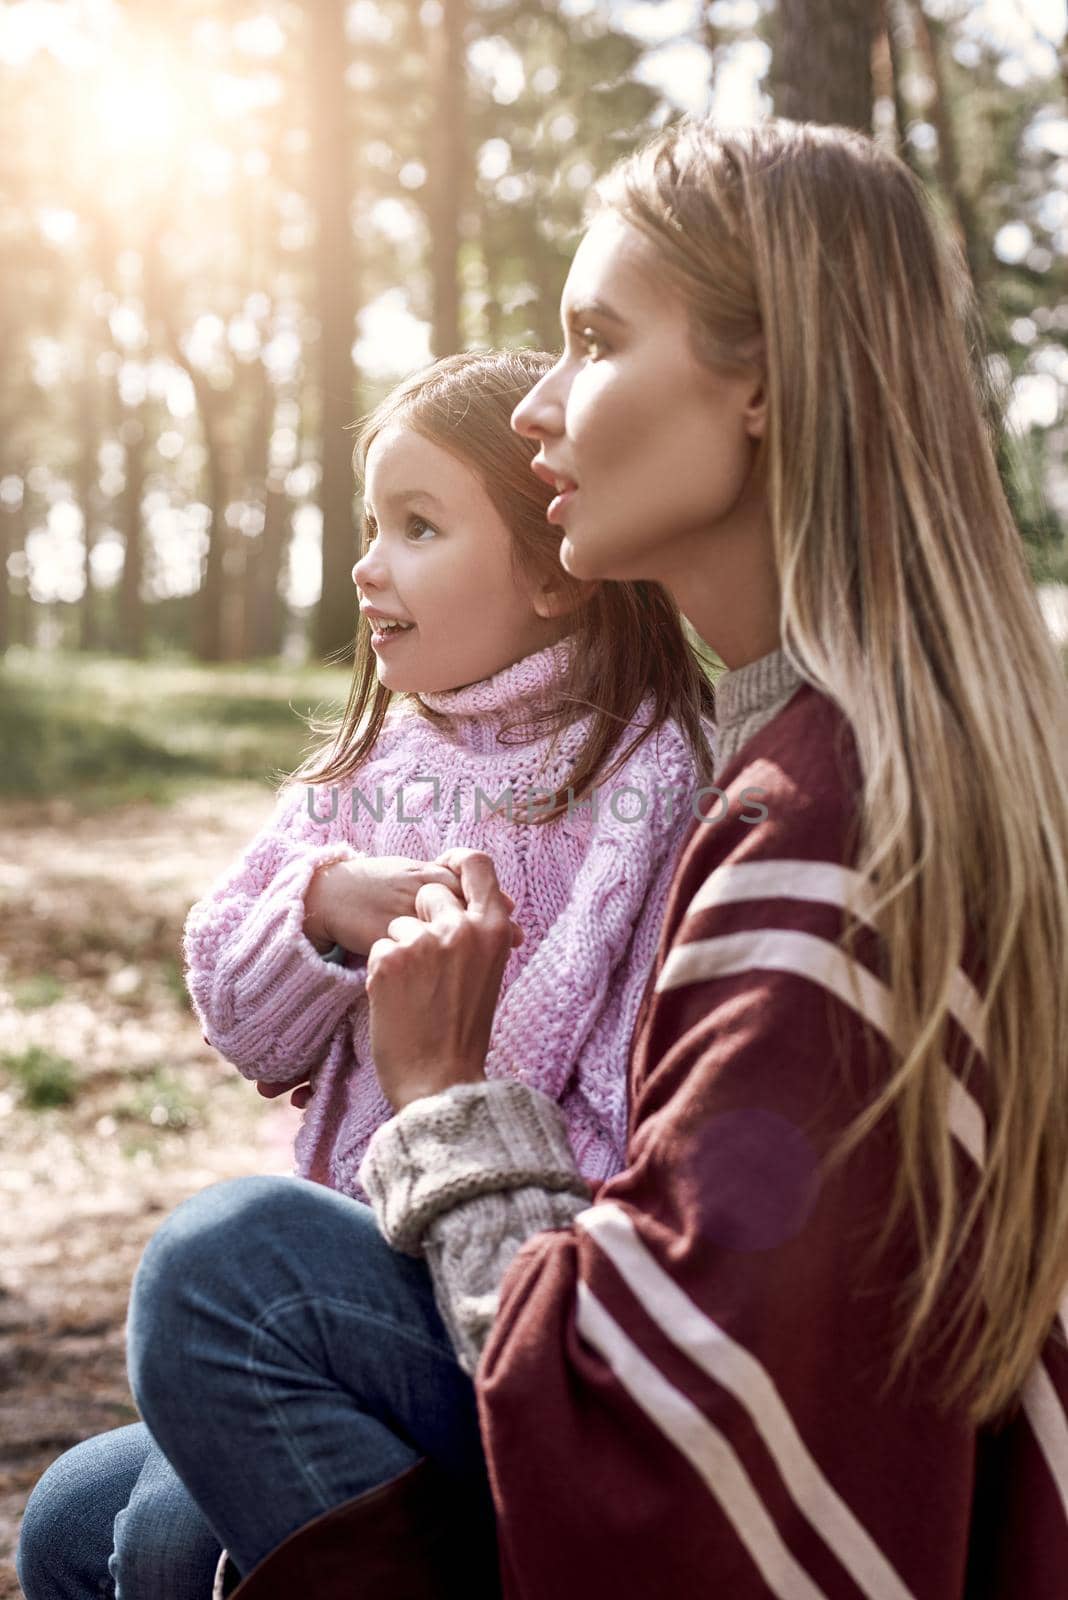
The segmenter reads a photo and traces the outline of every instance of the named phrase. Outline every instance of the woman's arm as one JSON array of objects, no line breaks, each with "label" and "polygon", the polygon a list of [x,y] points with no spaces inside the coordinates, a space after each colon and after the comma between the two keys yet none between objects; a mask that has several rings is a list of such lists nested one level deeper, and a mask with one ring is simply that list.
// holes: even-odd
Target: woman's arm
[{"label": "woman's arm", "polygon": [[845,1161],[828,1159],[890,1061],[878,1029],[877,953],[861,938],[853,959],[841,955],[848,809],[820,792],[835,755],[816,738],[799,781],[766,787],[770,818],[754,829],[733,816],[692,841],[675,884],[669,945],[638,1045],[628,1167],[584,1205],[543,1101],[511,1084],[507,1106],[493,1102],[499,1083],[415,1099],[375,1136],[362,1174],[388,1238],[428,1256],[442,1309],[469,1366],[476,1360],[482,1422],[497,1498],[506,1568],[522,1575],[521,1593],[575,1596],[595,1585],[622,1595],[696,1592],[711,1580],[734,1600],[780,1595],[926,1597],[963,1593],[976,1438],[965,1416],[939,1411],[929,1369],[889,1381],[900,1332],[901,1292],[918,1259],[906,1226],[877,1251],[896,1177],[897,1137],[882,1125]]}]

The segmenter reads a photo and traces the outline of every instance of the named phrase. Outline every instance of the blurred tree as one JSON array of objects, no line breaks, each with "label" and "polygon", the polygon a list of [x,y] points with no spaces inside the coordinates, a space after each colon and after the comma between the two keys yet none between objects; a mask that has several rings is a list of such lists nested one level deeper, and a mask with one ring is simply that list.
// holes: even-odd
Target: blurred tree
[{"label": "blurred tree", "polygon": [[308,0],[304,8],[310,137],[308,190],[315,218],[314,264],[319,328],[319,415],[320,461],[319,503],[322,519],[321,596],[315,622],[314,649],[321,659],[349,659],[355,631],[355,605],[350,573],[356,547],[350,446],[346,431],[354,417],[356,388],[352,354],[358,293],[353,225],[352,153],[354,146],[353,108],[348,96],[346,70],[348,58],[343,0]]},{"label": "blurred tree", "polygon": [[779,0],[775,23],[771,85],[777,114],[794,120],[846,125],[871,134],[873,119],[872,54],[879,22],[879,0]]},{"label": "blurred tree", "polygon": [[[0,391],[1,588],[7,587],[7,632],[102,645],[193,648],[212,659],[277,652],[291,616],[320,655],[347,651],[353,629],[353,499],[348,426],[400,374],[434,352],[487,344],[559,345],[558,298],[592,183],[614,158],[648,135],[674,108],[646,71],[646,45],[623,25],[647,27],[655,9],[576,4],[576,0],[151,0],[61,8],[32,1],[7,9],[0,37],[0,332],[6,359]],[[1060,93],[1066,58],[1062,38],[998,34],[988,9],[898,0],[760,0],[755,21],[736,0],[709,0],[683,25],[696,59],[714,60],[720,90],[771,40],[777,108],[836,118],[896,142],[957,231],[981,290],[993,358],[988,374],[1025,435],[1004,468],[1039,571],[1068,565],[1047,496],[1067,507],[1068,173]],[[316,560],[323,597],[313,612]]]},{"label": "blurred tree", "polygon": [[82,514],[84,554],[82,568],[82,593],[79,602],[80,621],[78,643],[83,651],[94,651],[101,645],[92,576],[92,554],[99,523],[100,384],[95,362],[95,349],[87,336],[82,349],[82,367],[77,386],[78,432],[78,452],[74,475],[73,492]]},{"label": "blurred tree", "polygon": [[440,21],[427,31],[434,104],[427,141],[428,185],[427,213],[430,226],[430,270],[432,286],[432,349],[437,356],[452,354],[462,347],[460,316],[460,226],[468,196],[466,118],[466,0],[440,0]]}]

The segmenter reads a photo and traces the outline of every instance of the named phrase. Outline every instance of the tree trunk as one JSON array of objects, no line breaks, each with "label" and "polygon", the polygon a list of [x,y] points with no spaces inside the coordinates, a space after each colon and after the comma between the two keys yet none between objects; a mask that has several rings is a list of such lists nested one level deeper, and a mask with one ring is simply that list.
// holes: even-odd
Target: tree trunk
[{"label": "tree trunk", "polygon": [[319,407],[321,450],[319,501],[322,518],[322,591],[314,627],[314,650],[320,658],[351,659],[355,627],[355,600],[350,574],[356,537],[353,509],[354,489],[347,429],[356,414],[356,384],[351,351],[355,335],[356,265],[351,215],[354,196],[351,183],[353,137],[348,118],[347,63],[343,0],[313,0],[305,6],[310,137],[309,152],[309,193],[316,219],[314,262],[319,314]]},{"label": "tree trunk", "polygon": [[124,537],[124,557],[119,589],[119,652],[139,659],[145,652],[145,620],[142,590],[143,568],[143,517],[145,430],[140,418],[130,417],[122,424],[121,436],[125,449],[125,486],[121,500],[120,520]]},{"label": "tree trunk", "polygon": [[465,88],[466,84],[465,31],[468,0],[442,0],[440,22],[430,34],[434,107],[430,128],[427,214],[429,223],[432,290],[432,343],[435,356],[451,355],[461,349],[459,261],[461,216],[466,188]]},{"label": "tree trunk", "polygon": [[205,380],[196,383],[206,456],[206,474],[210,513],[208,546],[198,598],[197,658],[203,662],[214,663],[225,659],[224,629],[227,527],[225,514],[229,501],[229,474],[227,470],[227,448],[212,392]]},{"label": "tree trunk", "polygon": [[872,49],[878,24],[878,0],[780,0],[773,60],[773,94],[776,114],[793,120],[844,125],[871,134],[873,114]]},{"label": "tree trunk", "polygon": [[972,199],[963,183],[951,107],[946,89],[942,55],[941,26],[930,22],[919,0],[909,0],[909,9],[916,45],[924,71],[931,84],[932,98],[929,114],[937,135],[939,184],[955,218],[961,245],[964,251],[977,293],[983,300],[988,274],[987,251]]},{"label": "tree trunk", "polygon": [[79,624],[78,645],[83,652],[97,650],[100,644],[96,606],[91,573],[91,560],[97,528],[99,422],[97,404],[97,386],[92,361],[93,350],[91,346],[86,353],[86,366],[82,376],[78,399],[79,449],[76,471],[76,492],[83,519],[83,590],[79,605]]},{"label": "tree trunk", "polygon": [[914,165],[912,150],[907,138],[909,119],[909,109],[903,93],[902,83],[905,73],[906,38],[899,0],[884,0],[886,38],[888,47],[899,156],[910,166]]},{"label": "tree trunk", "polygon": [[249,655],[254,658],[273,658],[280,654],[283,641],[284,607],[278,590],[281,571],[291,532],[290,505],[281,482],[269,479],[266,488],[264,528],[256,547],[257,557],[253,566],[248,594],[247,635]]},{"label": "tree trunk", "polygon": [[0,505],[0,656],[5,654],[11,641],[10,596],[7,562],[13,548],[12,531],[15,520],[15,512],[5,506]]},{"label": "tree trunk", "polygon": [[33,638],[33,607],[28,576],[29,566],[27,544],[30,531],[29,491],[26,482],[26,468],[24,464],[19,470],[23,483],[22,498],[8,515],[8,556],[21,555],[24,574],[13,581],[5,571],[8,610],[9,645],[31,646]]},{"label": "tree trunk", "polygon": [[244,658],[265,658],[279,655],[282,643],[282,603],[278,591],[280,572],[290,529],[289,503],[284,488],[284,477],[272,477],[269,466],[270,446],[276,410],[276,392],[262,363],[257,372],[260,387],[253,415],[246,462],[247,494],[260,498],[265,516],[260,536],[247,542],[243,593],[242,639]]}]

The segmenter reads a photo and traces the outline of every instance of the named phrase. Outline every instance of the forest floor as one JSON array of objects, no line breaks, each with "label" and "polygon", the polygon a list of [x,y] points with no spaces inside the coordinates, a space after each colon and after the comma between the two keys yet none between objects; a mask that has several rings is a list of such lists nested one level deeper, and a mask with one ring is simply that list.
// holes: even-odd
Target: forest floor
[{"label": "forest floor", "polygon": [[185,1197],[213,1182],[243,1173],[288,1171],[297,1114],[285,1101],[268,1103],[207,1046],[183,998],[177,948],[184,913],[215,872],[223,869],[271,811],[270,794],[251,783],[162,806],[131,804],[91,817],[25,815],[0,807],[0,1286],[0,1597],[19,1596],[13,1561],[21,1514],[30,1491],[48,1464],[70,1444],[137,1418],[125,1373],[124,1321],[131,1278],[145,1244],[164,1216]]},{"label": "forest floor", "polygon": [[[173,788],[152,779],[144,795],[100,769],[83,789],[17,798],[0,771],[0,1600],[20,1595],[13,1564],[19,1524],[29,1492],[50,1462],[78,1440],[137,1419],[125,1372],[125,1318],[130,1282],[146,1241],[178,1202],[211,1183],[248,1172],[288,1172],[298,1115],[285,1100],[267,1102],[204,1042],[185,995],[178,948],[188,906],[233,859],[268,816],[274,803],[268,783],[206,772]],[[8,763],[13,746],[4,739],[6,667],[0,689],[0,746]],[[263,718],[262,745],[277,748],[274,711]],[[51,696],[32,721],[48,735]],[[270,693],[285,709],[291,684],[279,682]]]}]

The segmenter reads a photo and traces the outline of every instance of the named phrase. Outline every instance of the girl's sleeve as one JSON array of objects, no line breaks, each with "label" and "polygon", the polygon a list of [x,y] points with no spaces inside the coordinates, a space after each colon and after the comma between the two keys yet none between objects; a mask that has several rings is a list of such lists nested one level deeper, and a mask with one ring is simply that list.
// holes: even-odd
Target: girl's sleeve
[{"label": "girl's sleeve", "polygon": [[191,909],[185,926],[183,942],[188,989],[207,1041],[250,1079],[281,1082],[318,1067],[327,1054],[331,1040],[365,992],[365,964],[350,967],[325,961],[303,932],[305,892],[316,869],[331,862],[356,858],[361,854],[344,838],[324,839],[325,827],[317,826],[307,810],[307,789],[299,785],[282,793],[272,819],[248,847],[237,866]]}]

